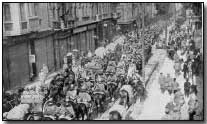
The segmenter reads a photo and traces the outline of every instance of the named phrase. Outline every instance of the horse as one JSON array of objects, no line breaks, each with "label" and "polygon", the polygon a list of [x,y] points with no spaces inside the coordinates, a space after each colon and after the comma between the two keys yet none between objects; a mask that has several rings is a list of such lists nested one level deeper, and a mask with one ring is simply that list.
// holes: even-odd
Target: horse
[{"label": "horse", "polygon": [[21,96],[21,95],[24,90],[24,88],[19,88],[17,91],[17,92],[10,94],[12,93],[6,93],[8,92],[4,93],[3,94],[3,101],[2,104],[3,102],[2,110],[3,108],[3,113],[6,112],[8,112],[13,108],[21,103],[21,98],[20,100]]},{"label": "horse", "polygon": [[77,103],[76,115],[76,119],[79,120],[80,115],[81,116],[81,120],[86,120],[84,118],[86,114],[87,120],[88,118],[88,109],[86,105],[87,104],[81,103]]},{"label": "horse", "polygon": [[58,102],[59,100],[60,99],[64,97],[65,96],[63,92],[63,86],[62,85],[56,86],[58,85],[51,85],[48,90],[48,94],[45,96],[48,98],[53,98],[54,101]]},{"label": "horse", "polygon": [[119,104],[125,106],[125,107],[129,107],[130,106],[129,99],[129,95],[127,91],[125,90],[121,90],[120,93],[120,100]]},{"label": "horse", "polygon": [[109,94],[110,99],[111,98],[115,98],[116,92],[117,87],[118,87],[116,83],[114,82],[108,82],[107,85],[107,90]]},{"label": "horse", "polygon": [[101,92],[94,92],[92,97],[93,101],[95,104],[96,109],[97,113],[98,113],[104,110],[104,103],[106,99],[105,93]]},{"label": "horse", "polygon": [[89,110],[91,106],[91,100],[92,102],[91,97],[91,95],[89,93],[91,92],[87,92],[87,89],[80,89],[80,92],[78,92],[78,96],[77,101],[78,109],[77,107],[79,114],[80,115],[81,115],[83,121],[84,119],[85,114],[88,120],[89,118]]},{"label": "horse", "polygon": [[14,109],[14,105],[15,107],[18,103],[17,99],[15,98],[16,96],[12,94],[6,93],[4,93],[3,102],[1,103],[3,103],[2,107],[3,111],[3,114],[5,112],[9,112],[13,107]]}]

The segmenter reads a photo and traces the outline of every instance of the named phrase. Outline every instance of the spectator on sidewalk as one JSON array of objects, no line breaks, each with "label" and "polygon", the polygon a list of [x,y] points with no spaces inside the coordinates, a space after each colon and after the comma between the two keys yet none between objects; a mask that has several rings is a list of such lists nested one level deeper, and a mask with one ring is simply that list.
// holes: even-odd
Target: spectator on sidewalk
[{"label": "spectator on sidewalk", "polygon": [[183,75],[186,80],[188,77],[188,71],[189,73],[188,68],[188,64],[186,60],[183,65],[183,70],[182,70],[184,73],[184,75]]},{"label": "spectator on sidewalk", "polygon": [[178,62],[179,62],[179,56],[178,55],[176,50],[173,58],[175,63]]},{"label": "spectator on sidewalk", "polygon": [[193,80],[192,67],[192,61],[191,59],[188,63],[188,67],[189,79],[191,79],[193,84],[194,84]]},{"label": "spectator on sidewalk", "polygon": [[180,75],[181,65],[181,61],[177,62],[174,64],[175,75],[176,77]]},{"label": "spectator on sidewalk", "polygon": [[196,84],[192,84],[190,90],[190,94],[194,94],[193,93],[197,96],[197,91],[198,93],[197,89],[197,85]]},{"label": "spectator on sidewalk", "polygon": [[163,73],[160,73],[159,79],[158,79],[160,86],[161,92],[164,93],[165,89],[164,85],[165,81],[165,75],[164,77]]},{"label": "spectator on sidewalk", "polygon": [[172,79],[170,75],[171,74],[167,74],[166,80],[165,81],[166,89],[167,89],[169,94],[171,95],[172,93]]},{"label": "spectator on sidewalk", "polygon": [[190,93],[191,84],[188,80],[187,78],[186,81],[184,84],[184,93],[186,97],[189,97]]},{"label": "spectator on sidewalk", "polygon": [[189,120],[194,120],[194,118],[196,114],[199,107],[198,99],[195,97],[191,96],[189,102],[188,101],[189,109],[188,108],[189,116]]},{"label": "spectator on sidewalk", "polygon": [[172,84],[172,90],[174,94],[179,90],[179,84],[176,80],[176,78],[174,78]]},{"label": "spectator on sidewalk", "polygon": [[200,50],[197,50],[197,52],[194,59],[195,71],[195,75],[198,76],[200,72],[201,66],[201,55]]}]

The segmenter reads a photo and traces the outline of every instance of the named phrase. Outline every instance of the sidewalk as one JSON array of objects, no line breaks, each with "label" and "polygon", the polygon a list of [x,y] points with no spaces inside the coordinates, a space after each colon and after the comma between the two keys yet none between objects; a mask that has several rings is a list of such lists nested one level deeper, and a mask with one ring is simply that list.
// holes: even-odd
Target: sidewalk
[{"label": "sidewalk", "polygon": [[[199,103],[199,110],[200,112],[203,111],[204,107],[203,109],[204,105],[203,107],[204,101],[203,97],[204,93],[204,87],[203,89],[204,83],[203,85],[204,81],[203,77],[204,78],[203,76],[205,75],[202,73],[204,73],[204,69],[205,68],[201,67],[203,70],[202,70],[200,75],[198,76],[196,76],[196,80],[197,90],[198,91],[197,96]],[[201,43],[205,41],[202,40],[202,32],[201,30],[197,30],[195,34],[195,39],[194,39],[196,44],[196,48],[200,48],[201,49],[201,53],[204,54],[203,51],[204,53],[203,49],[203,45],[202,47],[203,43]],[[204,61],[203,59],[202,61]]]},{"label": "sidewalk", "polygon": [[[145,75],[146,73],[146,78],[147,82],[146,87],[148,94],[147,92],[147,97],[145,101],[140,103],[140,101],[137,101],[134,105],[134,106],[130,108],[128,112],[130,113],[129,118],[131,118],[133,120],[139,120],[140,118],[141,113],[143,115],[151,115],[148,113],[155,114],[159,114],[157,113],[152,113],[153,108],[157,108],[154,105],[158,106],[155,101],[160,102],[159,99],[159,97],[153,97],[159,94],[156,93],[159,93],[159,85],[156,85],[158,84],[153,82],[157,80],[157,76],[160,69],[163,65],[163,63],[166,57],[166,51],[162,49],[153,49],[153,55],[150,59],[147,65],[146,66]],[[148,108],[149,107],[153,107],[147,110],[151,110],[149,111],[144,110]],[[160,108],[158,107],[157,107],[158,109]],[[151,104],[155,104],[153,105]],[[146,113],[143,113],[144,112]]]},{"label": "sidewalk", "polygon": [[166,53],[163,49],[156,49],[154,45],[152,48],[152,52],[153,54],[149,60],[145,67],[145,82],[147,87],[149,80],[152,75],[154,71],[158,66],[161,61],[163,61]]}]

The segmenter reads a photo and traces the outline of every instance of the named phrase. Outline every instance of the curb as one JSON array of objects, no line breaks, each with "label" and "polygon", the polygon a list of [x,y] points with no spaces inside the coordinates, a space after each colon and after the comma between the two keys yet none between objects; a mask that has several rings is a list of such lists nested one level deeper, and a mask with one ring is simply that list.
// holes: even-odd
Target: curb
[{"label": "curb", "polygon": [[152,69],[145,83],[145,87],[147,87],[148,83],[150,80],[153,73],[157,68],[159,64],[159,62],[155,62],[157,63],[153,66],[155,67],[152,67]]}]

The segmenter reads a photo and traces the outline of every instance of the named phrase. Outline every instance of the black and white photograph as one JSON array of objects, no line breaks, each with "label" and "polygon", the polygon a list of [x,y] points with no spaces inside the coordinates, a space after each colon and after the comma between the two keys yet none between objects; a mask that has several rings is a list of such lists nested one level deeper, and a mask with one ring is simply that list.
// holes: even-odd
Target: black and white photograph
[{"label": "black and white photograph", "polygon": [[2,2],[2,95],[2,121],[16,121],[20,120],[25,121],[87,121],[92,120],[96,121],[127,120],[145,121],[154,120],[164,121],[168,120],[173,121],[181,120],[190,121],[204,121],[204,96],[204,63],[203,24],[204,2],[185,2],[181,3],[173,2],[141,2],[137,1],[125,2],[56,2]]}]

